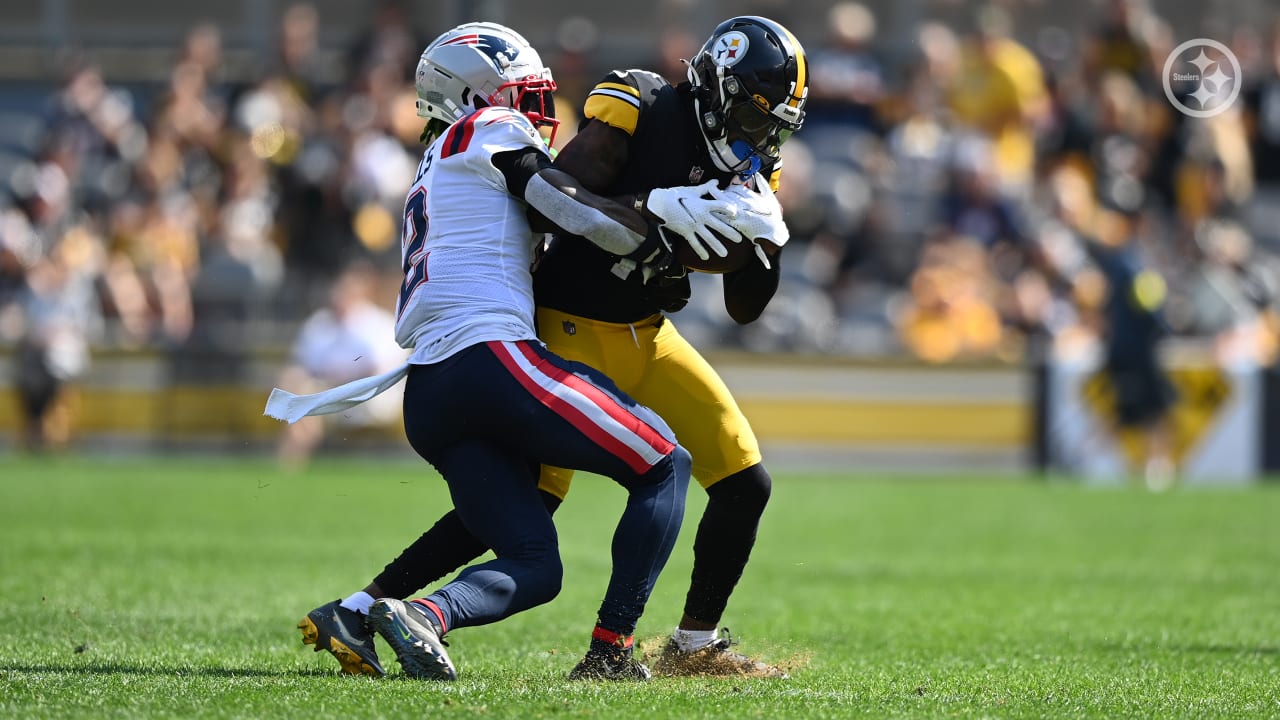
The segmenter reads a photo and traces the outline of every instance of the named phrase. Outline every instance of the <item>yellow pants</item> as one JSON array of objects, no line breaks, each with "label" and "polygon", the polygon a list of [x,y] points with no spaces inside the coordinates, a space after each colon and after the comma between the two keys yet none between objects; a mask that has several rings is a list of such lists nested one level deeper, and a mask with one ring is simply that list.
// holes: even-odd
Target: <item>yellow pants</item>
[{"label": "yellow pants", "polygon": [[[704,488],[762,461],[757,439],[726,385],[707,361],[678,332],[672,323],[659,314],[630,325],[597,321],[544,308],[536,310],[539,336],[549,349],[564,358],[583,363],[602,371],[626,394],[657,412],[673,430],[677,439],[692,455],[694,477]],[[538,487],[563,499],[568,492],[574,471],[544,466]]]}]

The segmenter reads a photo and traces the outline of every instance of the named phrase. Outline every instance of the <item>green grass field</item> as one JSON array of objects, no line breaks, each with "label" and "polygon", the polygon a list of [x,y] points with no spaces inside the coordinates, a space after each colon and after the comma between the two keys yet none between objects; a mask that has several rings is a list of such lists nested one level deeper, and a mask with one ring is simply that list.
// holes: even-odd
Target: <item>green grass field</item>
[{"label": "green grass field", "polygon": [[[331,460],[302,475],[283,475],[265,460],[0,460],[0,717],[704,718],[995,717],[1280,717],[1280,486],[1151,495],[1137,490],[1092,490],[1065,483],[959,478],[779,475],[751,566],[724,619],[746,651],[793,668],[791,680],[659,679],[647,684],[571,683],[563,679],[584,649],[607,573],[607,542],[623,493],[605,480],[582,477],[559,516],[566,567],[565,591],[555,602],[495,625],[458,631],[449,637],[461,680],[448,685],[405,680],[386,645],[379,646],[392,675],[382,679],[340,677],[334,660],[301,645],[293,623],[310,608],[359,588],[445,507],[444,483],[416,463]],[[651,649],[678,620],[690,565],[690,547],[705,495],[694,489],[682,538],[637,633]]]}]

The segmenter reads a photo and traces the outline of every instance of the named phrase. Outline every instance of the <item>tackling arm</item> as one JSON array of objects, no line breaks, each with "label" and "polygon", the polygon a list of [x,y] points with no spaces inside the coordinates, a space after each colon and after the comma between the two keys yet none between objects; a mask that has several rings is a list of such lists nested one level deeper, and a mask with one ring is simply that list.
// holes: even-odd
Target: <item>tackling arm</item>
[{"label": "tackling arm", "polygon": [[[572,176],[554,167],[549,157],[538,149],[532,147],[494,154],[493,163],[506,177],[509,192],[527,202],[533,210],[563,231],[585,237],[611,254],[643,260],[660,251],[662,242],[655,226],[650,224],[637,210],[590,192]],[[531,223],[538,230],[538,223]]]},{"label": "tackling arm", "polygon": [[[736,236],[730,223],[738,211],[733,198],[716,197],[717,203],[702,202],[703,195],[708,197],[717,184],[713,181],[700,186],[661,188],[617,198],[617,201],[642,212],[646,218],[656,220],[664,231],[678,235],[704,261],[712,254],[724,257],[729,253],[719,238]],[[602,192],[613,184],[628,161],[631,135],[624,130],[591,117],[556,157],[555,167],[563,170],[592,192]]]}]

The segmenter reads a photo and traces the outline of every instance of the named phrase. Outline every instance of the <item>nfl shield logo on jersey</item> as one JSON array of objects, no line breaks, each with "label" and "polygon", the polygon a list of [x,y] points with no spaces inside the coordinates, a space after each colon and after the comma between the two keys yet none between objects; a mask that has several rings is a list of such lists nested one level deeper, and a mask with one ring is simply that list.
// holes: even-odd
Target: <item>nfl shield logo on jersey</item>
[{"label": "nfl shield logo on jersey", "polygon": [[703,169],[699,166],[694,165],[691,169],[689,175],[689,182],[695,184],[700,182],[703,175]]},{"label": "nfl shield logo on jersey", "polygon": [[566,320],[562,322],[562,328],[565,333],[570,336],[576,335],[576,325],[572,321]]}]

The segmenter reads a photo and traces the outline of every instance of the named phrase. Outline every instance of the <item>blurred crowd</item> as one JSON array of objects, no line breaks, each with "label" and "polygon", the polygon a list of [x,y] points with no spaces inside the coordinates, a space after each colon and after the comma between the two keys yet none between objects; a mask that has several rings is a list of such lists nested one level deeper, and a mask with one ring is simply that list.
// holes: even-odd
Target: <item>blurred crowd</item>
[{"label": "blurred crowd", "polygon": [[906,54],[886,52],[873,14],[859,3],[838,3],[829,14],[830,37],[809,44],[812,78],[806,125],[786,146],[782,196],[794,242],[784,292],[759,327],[734,331],[737,340],[755,348],[881,355],[904,352],[928,362],[991,358],[1017,360],[1050,352],[1083,355],[1130,330],[1108,327],[1107,298],[1133,288],[1108,288],[1107,263],[1117,256],[1140,269],[1144,304],[1156,315],[1167,336],[1196,338],[1222,363],[1270,364],[1276,360],[1280,267],[1280,14],[1272,27],[1239,26],[1221,39],[1240,61],[1240,96],[1212,118],[1192,118],[1175,109],[1161,80],[1176,44],[1168,21],[1140,0],[1102,0],[1081,33],[1054,28],[1021,28],[998,6],[975,9],[973,28],[963,32],[932,21],[919,25]]},{"label": "blurred crowd", "polygon": [[[1224,362],[1271,363],[1276,352],[1280,232],[1280,27],[1238,27],[1220,39],[1233,49],[1244,69],[1240,99],[1210,119],[1191,119],[1174,109],[1162,86],[1163,65],[1175,43],[1168,22],[1140,0],[1100,0],[1083,29],[1022,28],[999,6],[975,7],[973,27],[957,28],[925,20],[906,41],[885,37],[868,7],[848,1],[831,6],[827,37],[803,38],[812,67],[806,127],[785,145],[782,199],[793,235],[781,291],[760,322],[736,328],[722,310],[714,276],[699,276],[694,302],[679,315],[682,329],[701,345],[869,356],[912,356],[931,363],[990,358],[1016,360],[1046,348],[1086,348],[1105,332],[1107,283],[1098,254],[1124,253],[1149,272],[1144,300],[1160,306],[1169,334],[1208,339]],[[279,23],[276,55],[259,59],[260,76],[250,82],[226,81],[222,37],[212,24],[192,28],[163,88],[118,87],[87,57],[71,57],[21,161],[5,167],[7,196],[0,198],[0,343],[19,349],[21,382],[37,404],[47,389],[83,371],[95,346],[158,348],[170,354],[177,380],[216,381],[239,376],[251,347],[287,345],[308,315],[327,305],[335,280],[354,264],[378,269],[375,297],[390,305],[398,279],[399,208],[421,152],[411,77],[418,53],[440,27],[416,28],[398,2],[383,2],[344,58],[338,80],[319,70],[318,12],[305,2],[286,8]],[[554,47],[542,52],[561,83],[562,142],[573,133],[573,113],[603,68],[593,61],[595,27],[580,18],[566,21]],[[634,60],[679,81],[704,32],[683,26],[663,33],[653,57]]]}]

